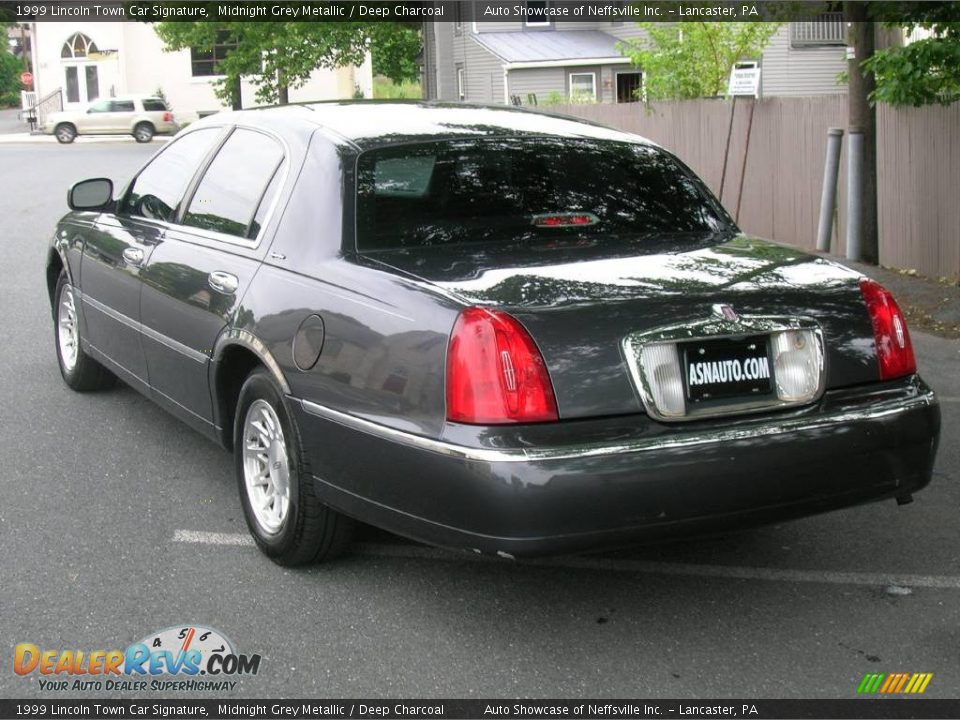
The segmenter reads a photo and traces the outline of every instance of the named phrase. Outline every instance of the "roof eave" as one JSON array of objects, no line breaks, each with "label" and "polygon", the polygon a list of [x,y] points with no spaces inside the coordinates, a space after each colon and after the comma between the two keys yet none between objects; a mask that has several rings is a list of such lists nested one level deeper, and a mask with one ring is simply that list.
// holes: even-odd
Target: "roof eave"
[{"label": "roof eave", "polygon": [[508,70],[534,68],[565,67],[574,67],[600,65],[610,65],[615,64],[619,65],[630,64],[631,60],[625,57],[606,57],[604,58],[583,58],[550,60],[507,62],[504,63],[504,69]]}]

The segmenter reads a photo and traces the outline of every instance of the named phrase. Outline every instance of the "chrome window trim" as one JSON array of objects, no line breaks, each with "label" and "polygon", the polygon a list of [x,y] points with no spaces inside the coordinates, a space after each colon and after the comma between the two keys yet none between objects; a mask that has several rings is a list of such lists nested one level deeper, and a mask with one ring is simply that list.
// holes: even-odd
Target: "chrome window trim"
[{"label": "chrome window trim", "polygon": [[[822,328],[814,319],[807,317],[741,315],[732,320],[716,317],[631,333],[622,340],[621,348],[629,369],[633,385],[648,415],[659,422],[678,423],[734,415],[747,415],[770,410],[808,405],[819,401],[826,389],[826,373],[825,350]],[[678,416],[665,416],[657,406],[650,382],[640,360],[640,353],[643,347],[658,344],[674,344],[701,339],[737,339],[753,335],[766,335],[792,330],[804,330],[812,332],[816,340],[819,377],[816,391],[811,398],[798,401],[786,401],[776,397],[750,402],[733,402],[715,405]]]},{"label": "chrome window trim", "polygon": [[291,397],[290,402],[299,403],[306,413],[382,439],[417,449],[463,460],[492,463],[543,462],[636,454],[731,443],[743,440],[814,431],[831,426],[841,426],[847,423],[878,420],[923,408],[937,403],[933,391],[921,385],[917,387],[917,395],[906,398],[901,396],[878,401],[865,408],[840,408],[835,411],[799,417],[777,417],[745,427],[679,431],[669,437],[643,438],[624,442],[592,443],[544,449],[526,448],[493,449],[465,446],[419,435],[387,426],[305,400]]},{"label": "chrome window trim", "polygon": [[[278,135],[263,129],[242,124],[229,125],[230,132],[223,140],[207,163],[201,168],[195,184],[188,188],[189,201],[185,203],[182,212],[178,211],[173,227],[184,234],[192,235],[228,245],[254,250],[260,247],[266,229],[273,219],[289,177],[291,161],[291,150],[285,139]],[[281,173],[279,186],[255,238],[246,238],[185,224],[183,220],[196,193],[203,181],[210,167],[227,144],[236,130],[244,130],[261,134],[278,143],[283,153],[280,163],[274,170],[262,192],[259,201],[262,202],[263,196],[269,188],[277,172]],[[251,222],[255,219],[256,210],[260,206],[258,201]]]}]

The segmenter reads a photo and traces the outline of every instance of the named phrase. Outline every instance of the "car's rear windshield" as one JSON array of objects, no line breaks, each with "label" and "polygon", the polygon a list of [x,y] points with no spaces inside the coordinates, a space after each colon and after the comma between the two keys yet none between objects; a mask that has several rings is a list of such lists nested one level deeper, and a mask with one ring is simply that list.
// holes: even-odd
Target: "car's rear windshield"
[{"label": "car's rear windshield", "polygon": [[533,138],[489,138],[410,144],[367,151],[358,159],[357,248],[363,251],[482,242],[511,242],[535,238],[606,234],[620,236],[719,231],[729,225],[700,182],[663,150],[649,145],[597,140],[541,137]]},{"label": "car's rear windshield", "polygon": [[143,102],[144,111],[167,111],[167,106],[161,99],[144,99]]}]

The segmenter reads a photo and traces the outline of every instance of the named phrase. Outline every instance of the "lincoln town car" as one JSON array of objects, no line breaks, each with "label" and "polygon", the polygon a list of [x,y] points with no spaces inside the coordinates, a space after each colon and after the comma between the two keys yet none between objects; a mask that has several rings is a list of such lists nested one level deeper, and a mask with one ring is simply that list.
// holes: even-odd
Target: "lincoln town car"
[{"label": "lincoln town car", "polygon": [[882,500],[906,504],[931,478],[941,422],[937,399],[919,375],[905,317],[887,288],[828,259],[743,233],[704,184],[675,155],[644,138],[589,123],[509,108],[453,104],[356,102],[307,104],[218,114],[191,125],[158,151],[123,189],[100,177],[75,184],[49,249],[46,271],[60,372],[70,389],[93,392],[120,379],[232,453],[240,499],[253,540],[275,562],[290,565],[330,559],[347,548],[357,521],[440,546],[505,557],[611,548],[673,535],[741,527]]}]

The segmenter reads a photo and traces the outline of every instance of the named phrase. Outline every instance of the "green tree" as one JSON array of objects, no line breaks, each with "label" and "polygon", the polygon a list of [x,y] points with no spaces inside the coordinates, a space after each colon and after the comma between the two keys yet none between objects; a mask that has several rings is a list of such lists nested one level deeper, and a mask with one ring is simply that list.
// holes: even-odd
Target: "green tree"
[{"label": "green tree", "polygon": [[370,47],[374,74],[384,76],[399,84],[405,81],[419,80],[420,68],[417,57],[421,50],[422,44],[420,23],[400,23],[384,22],[370,25]]},{"label": "green tree", "polygon": [[721,95],[726,91],[729,75],[734,63],[741,60],[757,59],[781,23],[767,22],[685,22],[676,24],[654,23],[638,23],[648,37],[622,42],[619,49],[644,71],[644,90],[647,101],[688,99]]},{"label": "green tree", "polygon": [[939,2],[905,3],[870,4],[870,15],[887,27],[901,29],[909,33],[918,30],[924,31],[927,36],[903,46],[894,46],[878,51],[862,65],[864,71],[875,73],[876,89],[869,95],[872,102],[882,102],[897,106],[920,106],[930,104],[950,104],[960,99],[960,22],[955,21],[960,15],[960,2]]},{"label": "green tree", "polygon": [[24,69],[23,62],[10,53],[7,43],[7,28],[13,23],[0,22],[0,39],[3,43],[0,47],[0,107],[20,105],[20,91],[22,87],[20,80],[20,75]]},{"label": "green tree", "polygon": [[361,63],[365,56],[370,34],[368,23],[333,22],[241,22],[216,23],[204,22],[165,22],[156,24],[155,30],[169,51],[193,48],[205,52],[213,52],[215,47],[226,48],[225,54],[217,60],[217,72],[225,77],[215,82],[215,92],[222,101],[235,104],[240,78],[248,79],[257,89],[255,98],[261,103],[287,103],[289,89],[303,86],[316,68],[332,68]]}]

